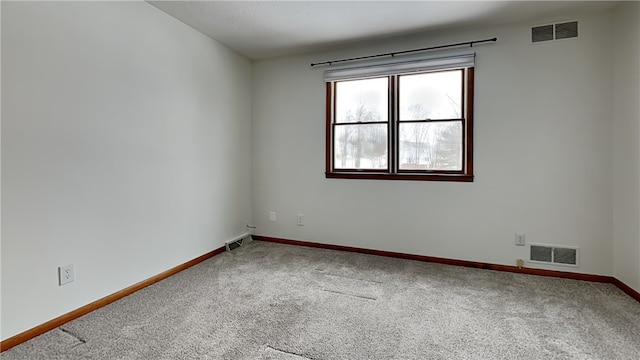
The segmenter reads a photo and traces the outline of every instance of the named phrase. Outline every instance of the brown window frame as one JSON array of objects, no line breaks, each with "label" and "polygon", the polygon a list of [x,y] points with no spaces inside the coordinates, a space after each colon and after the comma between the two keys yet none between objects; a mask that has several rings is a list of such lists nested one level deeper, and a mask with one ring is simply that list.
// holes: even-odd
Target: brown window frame
[{"label": "brown window frame", "polygon": [[[389,78],[388,85],[389,100],[388,104],[387,135],[388,156],[387,169],[336,169],[333,164],[334,158],[334,136],[336,100],[335,95],[336,83],[341,80],[326,82],[326,178],[355,179],[390,180],[441,181],[460,182],[474,182],[473,165],[473,127],[474,67],[452,69],[444,69],[433,71],[426,71],[413,74],[443,72],[447,71],[458,70],[463,72],[463,110],[461,119],[417,120],[409,121],[400,121],[399,116],[399,110],[397,105],[399,97],[398,78],[404,74],[396,74],[381,76]],[[400,123],[439,122],[444,121],[462,121],[462,148],[462,169],[458,171],[448,170],[412,170],[399,168],[399,138],[398,134]]]}]

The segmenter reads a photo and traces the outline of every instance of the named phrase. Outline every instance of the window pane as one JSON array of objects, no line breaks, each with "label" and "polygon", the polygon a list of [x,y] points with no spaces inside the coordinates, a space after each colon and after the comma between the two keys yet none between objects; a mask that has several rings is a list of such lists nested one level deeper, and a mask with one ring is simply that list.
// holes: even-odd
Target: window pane
[{"label": "window pane", "polygon": [[432,122],[410,123],[401,123],[399,135],[400,140],[399,149],[399,166],[401,170],[462,170],[462,121],[454,121],[452,122]]},{"label": "window pane", "polygon": [[388,78],[379,78],[337,82],[336,85],[336,104],[335,123],[341,123],[367,122],[376,121],[387,121],[388,113],[387,107],[388,103]]},{"label": "window pane", "polygon": [[377,124],[357,125],[335,125],[334,150],[334,168],[339,169],[387,169],[387,124]]},{"label": "window pane", "polygon": [[400,120],[450,119],[462,119],[462,71],[446,71],[431,73],[400,76],[399,85],[399,90]]}]

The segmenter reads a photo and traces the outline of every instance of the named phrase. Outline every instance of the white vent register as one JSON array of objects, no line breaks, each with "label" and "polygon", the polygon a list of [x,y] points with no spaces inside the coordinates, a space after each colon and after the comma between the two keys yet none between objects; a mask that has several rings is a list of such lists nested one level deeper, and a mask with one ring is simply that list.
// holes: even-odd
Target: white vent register
[{"label": "white vent register", "polygon": [[567,266],[572,266],[577,267],[579,264],[579,248],[577,247],[556,245],[538,244],[530,244],[530,253],[529,262],[542,263]]},{"label": "white vent register", "polygon": [[575,38],[578,38],[578,21],[571,21],[560,23],[550,24],[535,26],[531,28],[531,43],[537,43],[556,40]]}]

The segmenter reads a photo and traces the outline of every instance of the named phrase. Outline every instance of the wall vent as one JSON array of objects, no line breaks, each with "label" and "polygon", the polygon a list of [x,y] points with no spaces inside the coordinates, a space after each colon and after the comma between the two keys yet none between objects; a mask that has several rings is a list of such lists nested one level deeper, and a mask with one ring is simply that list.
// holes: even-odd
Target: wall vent
[{"label": "wall vent", "polygon": [[579,254],[579,247],[571,247],[555,245],[539,244],[530,244],[530,255],[529,260],[530,262],[551,264],[569,266],[578,266]]},{"label": "wall vent", "polygon": [[225,245],[227,251],[230,251],[240,247],[243,245],[248,243],[252,241],[252,238],[250,234],[246,234],[242,236],[233,240],[226,242]]},{"label": "wall vent", "polygon": [[531,28],[531,39],[532,43],[542,42],[556,40],[574,38],[578,38],[578,22],[576,21],[567,22],[535,26]]},{"label": "wall vent", "polygon": [[554,39],[554,25],[544,25],[542,26],[532,27],[531,32],[531,41],[534,43],[544,41],[549,41]]},{"label": "wall vent", "polygon": [[555,24],[555,39],[561,39],[574,38],[578,37],[578,21],[571,21],[573,22],[568,22]]}]

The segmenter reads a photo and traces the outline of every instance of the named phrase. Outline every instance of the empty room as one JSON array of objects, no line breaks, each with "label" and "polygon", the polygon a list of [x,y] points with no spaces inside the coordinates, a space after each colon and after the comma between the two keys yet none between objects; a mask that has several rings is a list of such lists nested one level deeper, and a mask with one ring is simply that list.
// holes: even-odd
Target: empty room
[{"label": "empty room", "polygon": [[1,250],[0,334],[2,359],[257,359],[299,360],[364,359],[637,359],[640,348],[640,1],[0,1],[1,35]]}]

